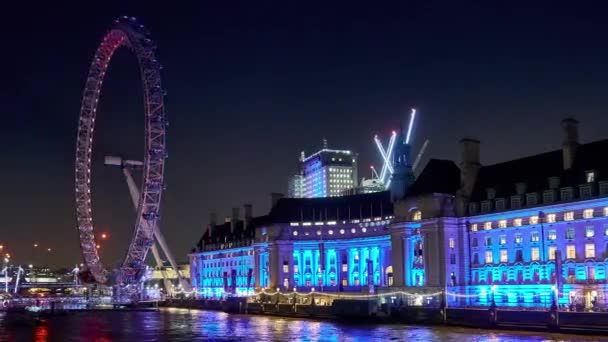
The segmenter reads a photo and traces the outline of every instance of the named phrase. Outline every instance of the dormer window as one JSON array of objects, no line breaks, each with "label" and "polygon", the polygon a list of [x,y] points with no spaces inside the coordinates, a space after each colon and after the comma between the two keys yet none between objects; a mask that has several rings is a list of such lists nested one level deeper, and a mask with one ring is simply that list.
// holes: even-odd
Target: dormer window
[{"label": "dormer window", "polygon": [[571,187],[561,188],[561,200],[564,201],[571,201],[573,198],[573,192]]},{"label": "dormer window", "polygon": [[478,211],[478,203],[470,203],[469,206],[469,210],[470,214],[476,214]]},{"label": "dormer window", "polygon": [[548,204],[553,203],[555,200],[555,191],[553,190],[545,190],[543,194],[543,203]]},{"label": "dormer window", "polygon": [[585,174],[586,181],[587,183],[591,183],[596,181],[596,175],[595,171],[586,171]]},{"label": "dormer window", "polygon": [[600,181],[599,184],[599,193],[601,196],[605,196],[608,195],[608,181]]},{"label": "dormer window", "polygon": [[499,211],[505,210],[505,199],[503,198],[499,198],[495,200],[495,208],[498,212]]},{"label": "dormer window", "polygon": [[590,183],[586,183],[588,184],[583,184],[579,186],[580,198],[583,199],[587,199],[591,198],[592,194],[592,187],[591,189],[592,184]]},{"label": "dormer window", "polygon": [[526,195],[526,204],[529,206],[537,205],[538,203],[537,194],[535,193],[530,193]]},{"label": "dormer window", "polygon": [[511,209],[517,209],[521,207],[521,197],[520,195],[516,195],[511,197]]},{"label": "dormer window", "polygon": [[487,190],[486,188],[487,198],[487,199],[491,200],[495,198],[496,194],[496,190],[493,188],[488,188]]},{"label": "dormer window", "polygon": [[486,200],[481,202],[481,211],[482,213],[489,212],[491,207],[491,204],[489,200]]}]

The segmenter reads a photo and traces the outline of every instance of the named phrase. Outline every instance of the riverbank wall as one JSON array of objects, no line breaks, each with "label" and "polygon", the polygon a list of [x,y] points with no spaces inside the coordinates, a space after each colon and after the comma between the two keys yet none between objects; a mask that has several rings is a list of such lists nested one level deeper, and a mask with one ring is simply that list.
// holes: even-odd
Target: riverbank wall
[{"label": "riverbank wall", "polygon": [[392,306],[378,306],[375,301],[357,300],[336,300],[330,305],[293,304],[281,303],[249,303],[243,298],[229,298],[225,300],[176,300],[164,302],[163,306],[194,309],[223,311],[229,313],[267,315],[286,317],[339,320],[356,322],[360,321],[380,323],[405,324],[450,325],[479,328],[561,332],[581,334],[599,334],[608,335],[608,313],[600,312],[566,312],[553,310],[541,311],[515,310],[502,310],[498,308],[441,308],[409,306],[396,307]]}]

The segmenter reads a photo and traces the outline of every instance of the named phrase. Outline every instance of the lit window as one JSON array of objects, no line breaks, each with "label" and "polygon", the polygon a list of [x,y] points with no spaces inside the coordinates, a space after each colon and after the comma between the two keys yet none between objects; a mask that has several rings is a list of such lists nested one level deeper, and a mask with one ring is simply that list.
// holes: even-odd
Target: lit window
[{"label": "lit window", "polygon": [[521,226],[522,224],[522,219],[520,218],[516,218],[515,220],[514,218],[513,225],[514,226]]},{"label": "lit window", "polygon": [[340,229],[340,234],[344,234],[345,232],[345,230],[344,229]]},{"label": "lit window", "polygon": [[471,227],[471,231],[476,231],[478,230],[477,225],[478,224],[472,224]]},{"label": "lit window", "polygon": [[603,214],[604,216],[608,216],[608,207],[604,207],[603,210]]},{"label": "lit window", "polygon": [[499,244],[501,245],[505,245],[507,240],[506,235],[500,235],[499,240]]},{"label": "lit window", "polygon": [[557,234],[555,230],[550,230],[548,233],[548,240],[552,241],[556,240],[557,236]]},{"label": "lit window", "polygon": [[299,235],[298,234],[298,231],[294,231],[293,234],[295,236]]},{"label": "lit window", "polygon": [[485,245],[487,246],[491,246],[492,244],[492,238],[489,236],[488,235],[485,239]]},{"label": "lit window", "polygon": [[507,226],[507,220],[500,220],[499,223],[499,228],[506,228]]},{"label": "lit window", "polygon": [[531,225],[538,224],[539,218],[538,216],[531,216],[529,219],[529,224]]},{"label": "lit window", "polygon": [[449,241],[449,246],[450,248],[454,248],[455,246],[455,242],[453,238],[450,238]]},{"label": "lit window", "polygon": [[549,260],[555,260],[556,247],[554,246],[549,246],[548,252],[549,256]]},{"label": "lit window", "polygon": [[493,256],[492,251],[486,251],[485,254],[485,262],[486,264],[490,264],[493,263]]},{"label": "lit window", "polygon": [[414,211],[412,215],[412,219],[413,221],[417,221],[421,220],[422,216],[422,214],[420,210],[415,210],[417,211]]},{"label": "lit window", "polygon": [[347,272],[348,270],[348,265],[346,264],[342,264],[342,272]]},{"label": "lit window", "polygon": [[546,217],[547,223],[555,223],[556,221],[556,214],[548,214]]},{"label": "lit window", "polygon": [[537,247],[532,247],[531,250],[531,260],[534,261],[538,261],[540,258],[539,248]]},{"label": "lit window", "polygon": [[567,245],[566,249],[567,259],[575,259],[576,257],[575,246],[573,245]]},{"label": "lit window", "polygon": [[503,263],[507,263],[508,261],[508,251],[505,249],[501,249],[500,252],[500,262]]},{"label": "lit window", "polygon": [[595,258],[595,244],[593,243],[587,243],[585,246],[585,257],[588,258]]},{"label": "lit window", "polygon": [[587,183],[590,183],[595,181],[595,172],[591,171],[587,171],[589,172],[586,172],[586,179]]},{"label": "lit window", "polygon": [[531,231],[530,237],[530,241],[533,242],[538,242],[540,240],[539,233],[537,231],[533,231],[532,233]]},{"label": "lit window", "polygon": [[520,233],[516,233],[515,236],[515,243],[519,244],[523,242],[522,234]]},{"label": "lit window", "polygon": [[299,273],[298,266],[299,265],[294,265],[293,268],[294,273],[297,273],[295,274]]},{"label": "lit window", "polygon": [[289,268],[288,264],[285,263],[283,266],[283,271],[284,273],[288,273],[289,272]]},{"label": "lit window", "polygon": [[492,222],[490,221],[486,222],[484,224],[484,229],[486,230],[490,230],[492,227]]},{"label": "lit window", "polygon": [[592,209],[585,209],[583,212],[583,218],[588,219],[593,218],[594,214],[594,210]]},{"label": "lit window", "polygon": [[585,229],[585,236],[588,238],[594,237],[595,233],[594,226],[587,226]]},{"label": "lit window", "polygon": [[569,221],[574,220],[574,213],[573,211],[569,211],[569,212],[564,213],[564,219],[565,221]]}]

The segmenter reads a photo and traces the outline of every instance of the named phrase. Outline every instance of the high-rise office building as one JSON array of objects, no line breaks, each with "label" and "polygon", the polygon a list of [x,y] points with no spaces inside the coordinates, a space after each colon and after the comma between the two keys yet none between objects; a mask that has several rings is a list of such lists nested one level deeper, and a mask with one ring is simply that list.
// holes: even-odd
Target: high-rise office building
[{"label": "high-rise office building", "polygon": [[291,198],[300,198],[304,197],[303,190],[303,176],[300,174],[295,174],[289,178],[288,185],[288,197]]}]

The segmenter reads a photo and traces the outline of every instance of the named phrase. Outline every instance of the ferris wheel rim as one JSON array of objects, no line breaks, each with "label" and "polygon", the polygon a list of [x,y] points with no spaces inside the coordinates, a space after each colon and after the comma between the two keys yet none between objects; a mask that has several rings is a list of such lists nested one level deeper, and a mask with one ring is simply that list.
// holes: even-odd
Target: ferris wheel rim
[{"label": "ferris wheel rim", "polygon": [[76,145],[75,177],[76,210],[81,250],[85,263],[98,283],[107,283],[109,272],[104,268],[99,255],[96,242],[91,199],[91,168],[95,122],[97,106],[107,69],[115,51],[124,46],[129,48],[137,58],[144,95],[145,127],[145,141],[140,195],[133,235],[118,275],[121,281],[129,283],[137,279],[144,267],[146,256],[154,240],[154,230],[159,223],[160,204],[163,190],[164,168],[164,160],[166,156],[164,94],[161,84],[160,71],[161,67],[155,56],[155,45],[144,30],[143,25],[137,25],[135,18],[122,17],[116,20],[111,30],[106,33],[98,46],[89,70],[83,93],[80,112]]}]

